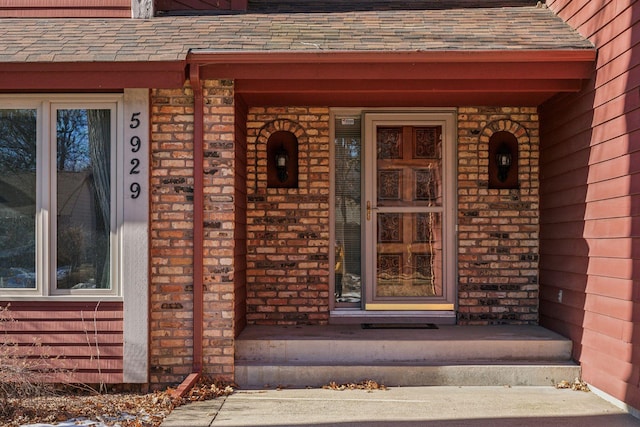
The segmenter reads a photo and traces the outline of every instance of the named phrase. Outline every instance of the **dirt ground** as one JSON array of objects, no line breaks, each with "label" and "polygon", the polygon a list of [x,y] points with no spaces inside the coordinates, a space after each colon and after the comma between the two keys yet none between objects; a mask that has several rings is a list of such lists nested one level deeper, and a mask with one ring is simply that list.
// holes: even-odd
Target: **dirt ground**
[{"label": "dirt ground", "polygon": [[0,426],[13,427],[37,423],[54,424],[77,418],[93,420],[107,426],[116,425],[123,427],[158,427],[167,415],[177,406],[191,402],[211,399],[233,393],[232,387],[209,380],[204,380],[190,390],[183,399],[173,397],[171,389],[147,393],[96,393],[61,391],[37,397],[17,398],[10,398],[0,404]]}]

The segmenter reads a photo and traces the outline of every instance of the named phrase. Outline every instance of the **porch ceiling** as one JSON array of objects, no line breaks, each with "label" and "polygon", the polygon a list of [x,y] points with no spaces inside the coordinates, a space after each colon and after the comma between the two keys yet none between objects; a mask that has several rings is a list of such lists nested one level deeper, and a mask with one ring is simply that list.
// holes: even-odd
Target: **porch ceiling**
[{"label": "porch ceiling", "polygon": [[200,67],[200,76],[204,79],[233,78],[236,82],[236,93],[243,98],[247,105],[319,105],[342,106],[433,106],[485,105],[538,105],[557,93],[579,91],[584,80],[589,78],[593,70],[595,50],[497,51],[375,52],[293,53],[289,52],[215,52],[193,49],[188,58],[191,67]]}]

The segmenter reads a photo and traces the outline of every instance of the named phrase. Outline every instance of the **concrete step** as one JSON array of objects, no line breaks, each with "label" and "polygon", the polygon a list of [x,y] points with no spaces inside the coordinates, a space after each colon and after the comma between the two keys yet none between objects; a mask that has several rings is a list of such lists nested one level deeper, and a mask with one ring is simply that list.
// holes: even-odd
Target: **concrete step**
[{"label": "concrete step", "polygon": [[333,381],[344,383],[372,379],[387,385],[406,386],[429,385],[547,385],[563,380],[570,381],[580,376],[579,367],[571,361],[571,342],[557,334],[537,326],[441,326],[437,329],[365,329],[352,325],[334,325],[330,326],[297,326],[285,327],[253,326],[246,328],[237,340],[236,353],[236,381],[240,386],[249,388],[280,385],[292,387],[321,386]]}]

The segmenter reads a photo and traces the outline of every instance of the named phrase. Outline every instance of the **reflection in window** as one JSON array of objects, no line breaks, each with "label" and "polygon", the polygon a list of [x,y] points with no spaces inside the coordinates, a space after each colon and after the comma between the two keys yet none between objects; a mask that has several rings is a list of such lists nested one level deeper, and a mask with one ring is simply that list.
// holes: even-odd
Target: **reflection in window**
[{"label": "reflection in window", "polygon": [[430,297],[443,295],[442,272],[442,227],[441,214],[433,212],[421,212],[417,213],[378,213],[377,218],[377,256],[376,265],[377,285],[375,291],[375,297]]},{"label": "reflection in window", "polygon": [[32,289],[36,287],[35,274],[35,225],[36,201],[36,109],[5,109],[0,111],[0,288]]},{"label": "reflection in window", "polygon": [[360,303],[362,294],[361,287],[361,141],[361,123],[360,118],[351,118],[343,119],[337,118],[335,122],[335,139],[334,143],[335,155],[335,249],[335,302],[340,303]]},{"label": "reflection in window", "polygon": [[110,110],[62,109],[57,111],[56,166],[57,197],[56,276],[58,289],[101,289],[110,288],[110,240],[111,218],[110,127],[111,123]]}]

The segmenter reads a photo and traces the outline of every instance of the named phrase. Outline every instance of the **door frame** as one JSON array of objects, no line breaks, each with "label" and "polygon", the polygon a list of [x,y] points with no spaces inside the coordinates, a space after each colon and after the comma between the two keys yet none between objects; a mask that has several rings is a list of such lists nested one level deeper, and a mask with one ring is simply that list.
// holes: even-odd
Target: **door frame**
[{"label": "door frame", "polygon": [[[360,115],[362,122],[361,140],[362,144],[362,199],[361,220],[363,225],[362,242],[363,253],[362,264],[363,295],[360,308],[335,308],[335,298],[330,298],[331,322],[340,323],[344,320],[366,318],[413,318],[430,317],[444,319],[444,323],[455,322],[455,313],[457,306],[457,218],[455,214],[457,207],[457,108],[372,109],[358,108],[338,108],[331,111],[331,161],[334,162],[333,143],[334,134],[333,123],[336,116],[352,115]],[[373,164],[370,156],[375,156],[375,126],[381,125],[409,126],[442,125],[443,175],[443,208],[442,212],[443,248],[443,280],[444,294],[441,298],[433,297],[429,301],[416,304],[365,304],[369,297],[365,294],[368,286],[364,284],[372,280],[371,274],[375,266],[372,258],[375,251],[366,249],[366,245],[371,245],[371,236],[376,237],[367,227],[372,227],[372,221],[366,221],[366,201],[368,196],[364,182],[375,183],[375,168],[367,167]],[[330,213],[331,223],[330,266],[334,265],[335,256],[334,245],[334,177],[332,176]],[[331,273],[331,290],[335,289],[333,267]]]}]

